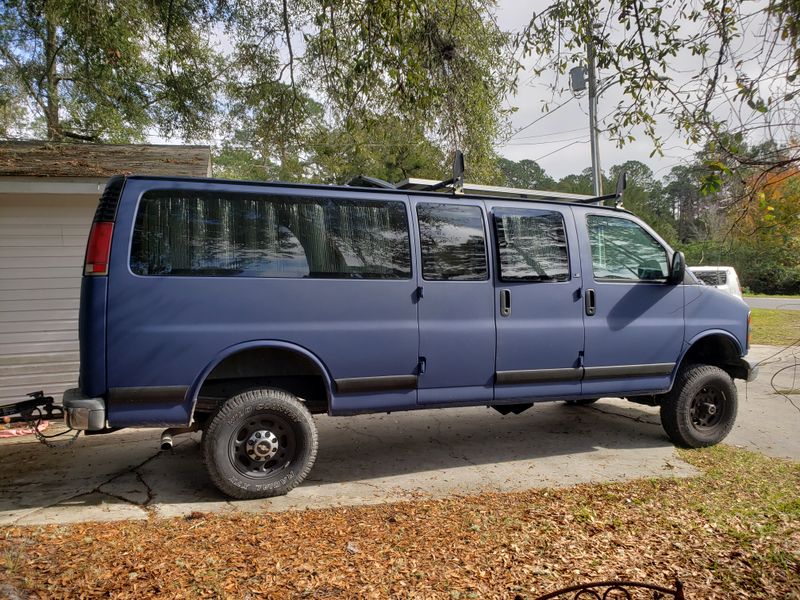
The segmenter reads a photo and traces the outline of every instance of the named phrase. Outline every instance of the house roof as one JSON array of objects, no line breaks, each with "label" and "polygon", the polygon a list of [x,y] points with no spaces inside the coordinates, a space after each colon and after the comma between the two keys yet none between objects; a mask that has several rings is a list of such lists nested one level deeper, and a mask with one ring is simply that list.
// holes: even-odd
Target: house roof
[{"label": "house roof", "polygon": [[121,174],[141,173],[149,175],[207,177],[211,175],[211,151],[209,146],[191,145],[81,144],[41,141],[0,141],[0,177],[93,177],[103,178]]}]

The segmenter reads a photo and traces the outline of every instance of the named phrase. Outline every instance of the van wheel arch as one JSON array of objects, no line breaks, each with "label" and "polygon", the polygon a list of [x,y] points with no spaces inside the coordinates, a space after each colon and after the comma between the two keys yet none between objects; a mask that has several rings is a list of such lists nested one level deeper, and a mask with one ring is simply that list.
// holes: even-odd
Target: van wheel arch
[{"label": "van wheel arch", "polygon": [[285,391],[300,399],[311,413],[328,413],[331,397],[331,377],[321,360],[306,349],[282,342],[262,342],[247,344],[228,350],[205,369],[193,387],[192,419],[202,423],[224,403],[228,398],[248,390],[267,387]]},{"label": "van wheel arch", "polygon": [[742,351],[737,340],[728,334],[719,332],[713,332],[694,339],[689,349],[685,352],[675,370],[676,376],[685,368],[694,364],[702,364],[714,366],[722,369],[733,378],[746,379],[746,373],[742,372],[739,363]]}]

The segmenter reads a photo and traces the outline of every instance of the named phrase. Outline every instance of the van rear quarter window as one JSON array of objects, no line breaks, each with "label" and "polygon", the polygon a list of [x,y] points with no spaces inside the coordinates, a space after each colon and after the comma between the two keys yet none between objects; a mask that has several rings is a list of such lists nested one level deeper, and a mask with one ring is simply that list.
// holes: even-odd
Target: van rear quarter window
[{"label": "van rear quarter window", "polygon": [[148,276],[205,276],[311,278],[404,279],[411,278],[410,240],[405,205],[397,201],[357,201],[341,199],[296,197],[182,190],[154,190],[145,193],[140,202],[135,224],[129,265],[134,274]]}]

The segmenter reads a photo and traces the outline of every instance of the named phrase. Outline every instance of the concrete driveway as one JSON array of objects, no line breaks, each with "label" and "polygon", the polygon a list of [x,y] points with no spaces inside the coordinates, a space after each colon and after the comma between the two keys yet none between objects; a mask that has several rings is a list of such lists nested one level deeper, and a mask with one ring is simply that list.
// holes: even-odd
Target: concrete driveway
[{"label": "concrete driveway", "polygon": [[[319,417],[320,443],[318,460],[307,481],[287,496],[270,500],[229,501],[213,488],[202,466],[198,435],[182,436],[171,452],[158,453],[159,430],[132,430],[81,439],[68,449],[51,450],[29,438],[0,441],[0,524],[66,523],[93,520],[145,519],[151,516],[185,515],[194,512],[269,511],[373,503],[492,490],[502,491],[648,477],[693,475],[695,469],[680,460],[659,425],[657,410],[607,398],[590,407],[573,407],[558,403],[544,403],[516,416],[502,416],[488,408],[448,409],[343,418]],[[726,442],[800,461],[800,412],[771,390],[770,379],[778,369],[800,362],[800,358],[786,350],[763,365],[760,380],[740,387],[740,410],[738,424]],[[800,382],[800,366],[778,374],[776,384],[779,389],[790,388],[794,370]],[[775,353],[779,348],[757,347],[751,352],[761,359]]]},{"label": "concrete driveway", "polygon": [[785,310],[795,310],[800,311],[800,299],[782,298],[762,298],[744,297],[744,299],[751,308],[776,309]]}]

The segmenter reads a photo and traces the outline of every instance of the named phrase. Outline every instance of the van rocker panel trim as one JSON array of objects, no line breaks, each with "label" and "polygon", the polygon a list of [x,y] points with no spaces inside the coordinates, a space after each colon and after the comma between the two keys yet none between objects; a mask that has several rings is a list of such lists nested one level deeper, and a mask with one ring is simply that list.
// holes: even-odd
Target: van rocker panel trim
[{"label": "van rocker panel trim", "polygon": [[409,389],[415,389],[417,386],[417,375],[393,375],[391,376],[362,377],[335,379],[334,381],[336,386],[337,392],[342,394],[379,391]]},{"label": "van rocker panel trim", "polygon": [[658,363],[654,364],[610,366],[584,367],[584,379],[599,379],[610,378],[633,377],[640,377],[658,375],[669,375],[675,367],[675,363]]},{"label": "van rocker panel trim", "polygon": [[500,385],[517,384],[534,383],[560,381],[577,381],[581,379],[583,374],[583,368],[579,367],[573,368],[538,369],[526,370],[520,370],[500,371],[496,372],[495,377],[496,383]]},{"label": "van rocker panel trim", "polygon": [[111,388],[109,391],[108,400],[110,405],[178,405],[184,402],[189,386],[153,386],[151,387],[133,387]]}]

